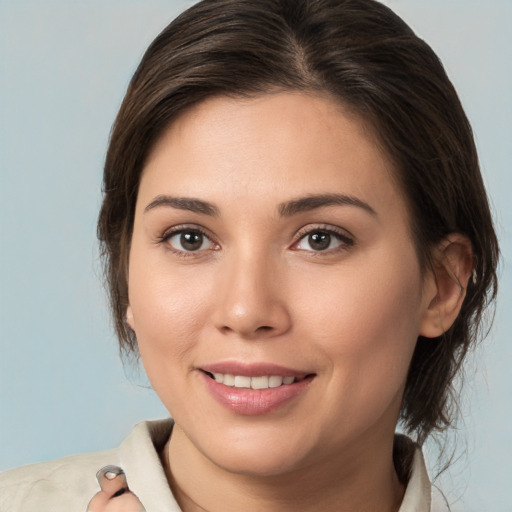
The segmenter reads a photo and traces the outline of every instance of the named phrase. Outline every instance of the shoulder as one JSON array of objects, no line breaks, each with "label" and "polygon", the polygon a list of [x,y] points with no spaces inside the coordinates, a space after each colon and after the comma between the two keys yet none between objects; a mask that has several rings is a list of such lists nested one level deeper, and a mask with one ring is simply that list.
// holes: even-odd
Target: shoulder
[{"label": "shoulder", "polygon": [[173,425],[172,419],[144,422],[135,426],[117,449],[96,453],[70,456],[52,461],[20,467],[0,474],[0,512],[85,512],[91,499],[100,489],[96,474],[101,470],[107,470],[106,466],[117,466],[125,474],[131,490],[135,490],[144,499],[144,503],[152,504],[164,502],[167,504],[163,511],[179,510],[173,498],[160,462],[158,453],[170,436]]},{"label": "shoulder", "polygon": [[4,472],[0,474],[0,512],[32,512],[44,510],[52,510],[52,512],[68,512],[72,510],[85,511],[91,497],[98,489],[98,483],[95,476],[98,469],[109,464],[119,464],[118,450],[110,450],[103,452],[71,456],[52,461],[24,466]]}]

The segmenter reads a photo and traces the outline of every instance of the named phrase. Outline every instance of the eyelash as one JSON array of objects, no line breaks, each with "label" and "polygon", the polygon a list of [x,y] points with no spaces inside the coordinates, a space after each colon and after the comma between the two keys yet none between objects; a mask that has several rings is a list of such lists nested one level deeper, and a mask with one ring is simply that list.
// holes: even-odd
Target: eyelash
[{"label": "eyelash", "polygon": [[[333,228],[335,227],[324,225],[320,225],[312,227],[308,226],[301,229],[296,235],[296,239],[290,246],[292,250],[307,252],[311,253],[311,256],[318,257],[325,256],[344,251],[353,246],[355,243],[354,239],[344,231]],[[185,258],[196,257],[208,250],[217,250],[219,246],[206,231],[197,226],[180,225],[172,228],[157,239],[157,243],[165,244],[168,249],[178,256]],[[198,234],[215,246],[213,249],[199,249],[194,251],[190,251],[177,249],[169,243],[170,239],[177,235],[185,233]],[[307,237],[316,233],[326,234],[340,241],[340,245],[334,248],[327,248],[323,250],[307,250],[295,248]]]},{"label": "eyelash", "polygon": [[215,246],[215,248],[209,250],[217,250],[218,245],[206,231],[197,226],[180,225],[172,228],[157,239],[157,243],[166,245],[166,248],[179,257],[185,258],[196,257],[200,254],[204,254],[206,249],[201,249],[194,251],[189,251],[177,249],[170,244],[170,239],[177,235],[183,234],[185,233],[198,234]]},{"label": "eyelash", "polygon": [[[339,241],[340,245],[334,248],[328,248],[324,250],[316,250],[304,251],[311,253],[311,256],[318,257],[325,256],[344,251],[355,245],[355,239],[345,231],[331,226],[323,225],[319,225],[313,227],[307,226],[303,228],[298,232],[296,241],[292,244],[292,248],[296,247],[299,243],[307,238],[307,237],[317,233],[325,234],[333,237]],[[298,251],[302,249],[294,249]]]}]

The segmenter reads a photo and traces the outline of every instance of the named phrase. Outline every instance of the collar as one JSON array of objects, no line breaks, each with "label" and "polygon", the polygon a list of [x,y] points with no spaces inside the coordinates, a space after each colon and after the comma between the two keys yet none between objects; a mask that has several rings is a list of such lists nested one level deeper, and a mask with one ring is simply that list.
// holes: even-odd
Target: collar
[{"label": "collar", "polygon": [[[173,422],[170,418],[165,420],[149,421],[138,424],[120,446],[120,462],[126,474],[129,487],[138,497],[149,512],[182,512],[171,492],[158,454],[165,444],[172,432]],[[403,445],[409,451],[414,450],[409,478],[403,500],[398,512],[441,512],[445,510],[444,506],[431,510],[432,490],[422,452],[413,441],[403,435],[397,435],[397,441]]]},{"label": "collar", "polygon": [[409,450],[414,450],[414,453],[410,470],[410,474],[405,493],[402,503],[398,512],[431,512],[431,486],[422,452],[410,439],[400,434],[400,438],[404,440],[409,446]]},{"label": "collar", "polygon": [[173,422],[170,418],[165,420],[148,421],[137,424],[120,446],[120,463],[126,475],[129,488],[139,499],[147,511],[156,512],[182,512],[174,498],[170,489],[158,454],[165,444],[172,432]]}]

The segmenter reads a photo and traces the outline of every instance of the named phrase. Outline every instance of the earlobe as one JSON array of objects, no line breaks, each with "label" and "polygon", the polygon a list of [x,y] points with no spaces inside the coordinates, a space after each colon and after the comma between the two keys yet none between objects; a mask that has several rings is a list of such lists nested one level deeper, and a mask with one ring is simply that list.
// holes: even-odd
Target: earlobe
[{"label": "earlobe", "polygon": [[135,330],[134,323],[133,314],[132,309],[130,305],[128,305],[126,311],[126,322],[132,330]]},{"label": "earlobe", "polygon": [[473,270],[473,261],[471,244],[468,238],[460,234],[454,233],[446,237],[438,246],[435,252],[433,267],[425,285],[425,293],[426,307],[423,315],[419,335],[426,337],[433,338],[441,335],[451,327],[459,313],[466,294],[467,285]]}]

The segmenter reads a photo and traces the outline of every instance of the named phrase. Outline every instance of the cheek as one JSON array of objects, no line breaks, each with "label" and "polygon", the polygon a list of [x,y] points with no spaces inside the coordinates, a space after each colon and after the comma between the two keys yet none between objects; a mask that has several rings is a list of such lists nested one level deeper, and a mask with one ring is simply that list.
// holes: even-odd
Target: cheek
[{"label": "cheek", "polygon": [[293,292],[306,315],[323,320],[317,323],[320,331],[329,330],[331,325],[339,323],[339,332],[342,340],[348,337],[360,337],[358,333],[383,330],[397,333],[408,326],[419,330],[419,320],[421,316],[422,298],[421,290],[422,282],[418,265],[414,256],[398,258],[393,254],[386,258],[379,254],[374,257],[362,258],[354,265],[341,268],[334,272],[324,275],[310,273],[299,282],[299,287]]},{"label": "cheek", "polygon": [[134,327],[143,364],[153,386],[157,388],[160,381],[172,379],[177,373],[173,370],[187,360],[187,356],[194,348],[209,317],[207,310],[209,298],[213,296],[212,287],[207,275],[199,275],[190,268],[178,273],[167,270],[169,265],[145,262],[141,266],[135,252],[131,259],[130,266],[133,270],[130,274],[129,288],[130,292],[130,303],[133,315]]},{"label": "cheek", "polygon": [[418,335],[422,308],[421,287],[421,277],[415,257],[401,259],[380,257],[374,261],[361,262],[361,268],[341,269],[338,276],[334,276],[319,287],[304,285],[303,289],[295,291],[297,296],[309,298],[300,302],[304,327],[308,324],[318,351],[329,363],[332,377],[336,382],[335,388],[340,392],[353,395],[356,402],[388,400],[403,387]]}]

